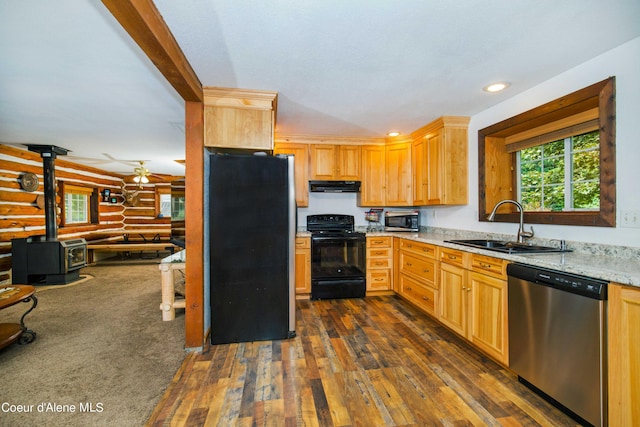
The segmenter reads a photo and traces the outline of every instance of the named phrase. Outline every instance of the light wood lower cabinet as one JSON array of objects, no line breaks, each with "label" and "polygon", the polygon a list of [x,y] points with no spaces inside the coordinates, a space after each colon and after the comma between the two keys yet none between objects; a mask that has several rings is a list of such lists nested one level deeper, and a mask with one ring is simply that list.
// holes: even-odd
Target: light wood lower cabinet
[{"label": "light wood lower cabinet", "polygon": [[304,298],[309,296],[311,292],[311,254],[310,237],[297,237],[295,240],[295,276],[296,296]]},{"label": "light wood lower cabinet", "polygon": [[398,278],[399,282],[397,292],[401,296],[433,316],[437,316],[437,311],[438,285],[436,280],[437,272],[437,262],[435,258],[436,248],[432,245],[403,239],[399,241],[398,250],[398,260],[397,264],[399,271]]},{"label": "light wood lower cabinet", "polygon": [[640,289],[611,283],[608,288],[608,404],[609,426],[613,427],[634,426],[640,426]]},{"label": "light wood lower cabinet", "polygon": [[469,306],[469,324],[468,339],[482,350],[504,364],[508,365],[508,320],[507,315],[508,305],[507,292],[508,288],[507,281],[472,271],[469,276],[470,298],[468,302]]},{"label": "light wood lower cabinet", "polygon": [[366,289],[368,295],[383,291],[388,292],[392,287],[393,244],[393,238],[388,236],[374,236],[372,237],[367,237],[367,243]]},{"label": "light wood lower cabinet", "polygon": [[467,317],[468,312],[467,307],[468,290],[467,279],[467,270],[459,266],[446,263],[441,261],[439,281],[440,295],[438,320],[460,335],[467,337],[468,322]]},{"label": "light wood lower cabinet", "polygon": [[501,363],[508,365],[508,302],[506,272],[506,262],[500,259],[444,248],[440,248],[440,301],[439,320],[451,329],[468,340],[480,349]]}]

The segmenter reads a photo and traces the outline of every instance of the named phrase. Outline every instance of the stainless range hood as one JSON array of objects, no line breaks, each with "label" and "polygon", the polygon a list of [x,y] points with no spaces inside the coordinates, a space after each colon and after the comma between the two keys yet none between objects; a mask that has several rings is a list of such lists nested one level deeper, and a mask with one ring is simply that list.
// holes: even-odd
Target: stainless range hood
[{"label": "stainless range hood", "polygon": [[360,191],[361,181],[335,181],[309,181],[309,192],[317,192],[354,193]]}]

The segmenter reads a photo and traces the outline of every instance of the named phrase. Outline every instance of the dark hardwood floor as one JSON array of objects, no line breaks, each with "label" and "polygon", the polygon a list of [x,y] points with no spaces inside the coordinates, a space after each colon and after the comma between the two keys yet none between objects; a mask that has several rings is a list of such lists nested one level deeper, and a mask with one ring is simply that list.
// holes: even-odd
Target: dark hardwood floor
[{"label": "dark hardwood floor", "polygon": [[396,296],[359,299],[297,302],[297,337],[286,341],[267,341],[213,346],[201,353],[190,354],[149,420],[148,426],[259,426],[531,426],[573,426],[577,424],[519,383],[514,375],[478,352],[445,328]]}]

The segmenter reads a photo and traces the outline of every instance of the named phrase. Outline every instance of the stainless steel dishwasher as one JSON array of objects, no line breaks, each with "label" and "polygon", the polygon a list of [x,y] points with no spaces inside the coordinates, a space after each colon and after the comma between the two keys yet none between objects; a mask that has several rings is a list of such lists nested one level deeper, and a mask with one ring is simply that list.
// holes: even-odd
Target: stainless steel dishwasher
[{"label": "stainless steel dishwasher", "polygon": [[509,366],[518,376],[520,381],[558,403],[581,422],[600,427],[607,426],[606,329],[606,306],[607,282],[587,277],[515,263],[508,265]]}]

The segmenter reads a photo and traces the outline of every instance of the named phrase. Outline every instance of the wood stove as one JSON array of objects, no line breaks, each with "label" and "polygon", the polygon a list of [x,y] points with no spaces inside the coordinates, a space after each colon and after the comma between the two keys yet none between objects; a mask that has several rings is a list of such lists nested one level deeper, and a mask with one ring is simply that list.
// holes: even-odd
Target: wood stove
[{"label": "wood stove", "polygon": [[62,241],[47,241],[45,236],[33,236],[31,237],[12,240],[13,283],[22,284],[65,284],[79,279],[79,270],[86,265],[87,253],[86,241],[82,239],[74,239]]},{"label": "wood stove", "polygon": [[86,265],[87,254],[86,241],[82,239],[72,239],[64,241],[58,241],[57,234],[56,201],[55,184],[55,159],[57,155],[66,155],[68,150],[56,146],[38,145],[28,145],[29,150],[40,153],[43,160],[44,194],[45,198],[45,217],[46,235],[31,236],[12,240],[12,275],[14,284],[63,284],[79,279],[79,270]]}]

